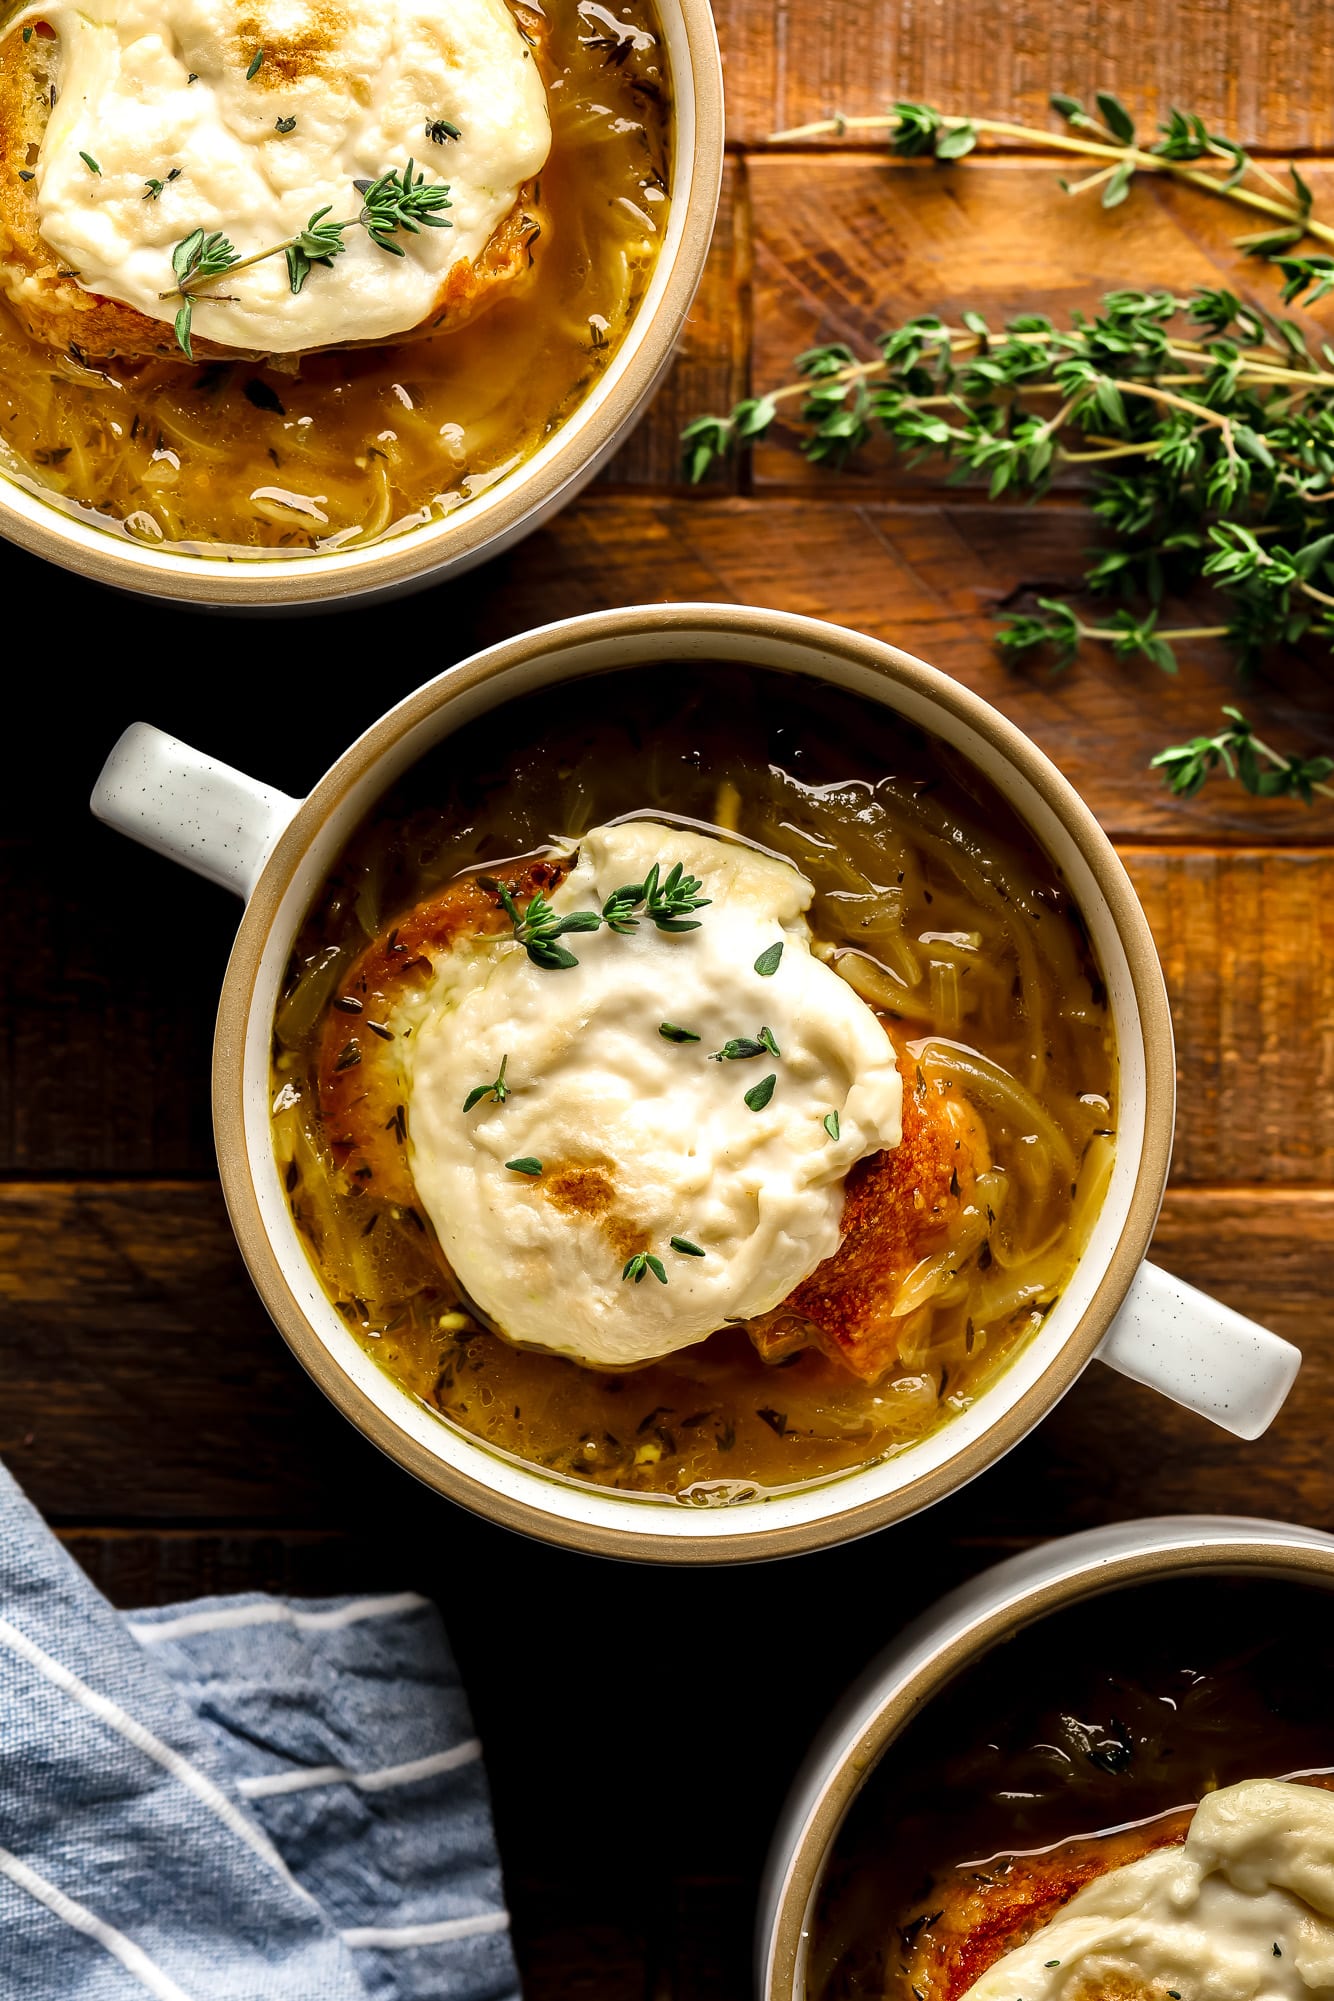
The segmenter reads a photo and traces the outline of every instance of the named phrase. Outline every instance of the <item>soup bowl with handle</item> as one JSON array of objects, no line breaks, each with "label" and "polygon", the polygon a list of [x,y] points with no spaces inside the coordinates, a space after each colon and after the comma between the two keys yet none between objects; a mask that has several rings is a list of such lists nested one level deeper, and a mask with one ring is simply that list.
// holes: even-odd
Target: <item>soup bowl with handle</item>
[{"label": "soup bowl with handle", "polygon": [[[794,1553],[848,1539],[908,1516],[971,1480],[1027,1434],[1095,1356],[1247,1438],[1259,1435],[1280,1407],[1300,1362],[1293,1346],[1144,1261],[1167,1177],[1174,1122],[1174,1057],[1168,1000],[1146,918],[1112,846],[1070,784],[1020,731],[976,695],[896,648],[841,628],[774,611],[706,604],[650,606],[578,617],[504,641],[448,670],[399,703],[360,737],[302,801],[288,797],[140,723],[130,727],[111,753],[91,801],[99,818],[240,894],[246,902],[224,982],[213,1060],[213,1110],[223,1189],[240,1247],[267,1309],[305,1367],[356,1426],[426,1483],[508,1526],[584,1550],[669,1561],[724,1562]],[[302,918],[349,836],[378,798],[423,755],[474,719],[534,691],[616,668],[689,660],[745,663],[842,689],[925,730],[961,755],[1001,792],[1061,871],[1099,960],[1118,1046],[1120,1103],[1115,1168],[1085,1249],[1061,1295],[1037,1331],[969,1407],[904,1451],[856,1471],[730,1506],[706,1507],[578,1483],[501,1455],[437,1417],[387,1376],[359,1346],[323,1289],[288,1209],[271,1138],[269,1063],[275,1005]]]},{"label": "soup bowl with handle", "polygon": [[589,393],[531,456],[457,511],[369,544],[320,553],[238,560],[143,542],[102,528],[87,512],[68,509],[0,471],[0,536],[51,562],[117,588],[198,606],[267,612],[384,599],[464,571],[511,546],[570,501],[616,450],[642,413],[670,363],[704,271],[719,200],[725,141],[721,62],[710,0],[655,0],[671,77],[671,212],[649,283],[614,357]]},{"label": "soup bowl with handle", "polygon": [[847,1692],[810,1748],[780,1813],[761,1882],[756,1939],[756,1992],[762,2001],[808,2001],[808,1953],[817,1901],[834,1844],[853,1804],[881,1760],[911,1722],[964,1671],[1026,1628],[1073,1605],[1138,1584],[1206,1576],[1287,1581],[1334,1592],[1334,1535],[1290,1524],[1230,1516],[1180,1516],[1117,1523],[1048,1542],[989,1568],[940,1600],[896,1636]]}]

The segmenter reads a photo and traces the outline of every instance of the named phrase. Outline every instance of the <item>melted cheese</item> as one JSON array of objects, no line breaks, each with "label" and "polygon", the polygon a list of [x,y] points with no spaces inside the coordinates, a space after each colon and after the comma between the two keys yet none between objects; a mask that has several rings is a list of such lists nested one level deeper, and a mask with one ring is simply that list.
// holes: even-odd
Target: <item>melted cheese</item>
[{"label": "melted cheese", "polygon": [[[436,962],[430,982],[404,1017],[408,1132],[413,1179],[447,1257],[474,1301],[510,1338],[603,1365],[635,1365],[699,1342],[726,1321],[770,1310],[838,1246],[844,1177],[856,1159],[900,1141],[901,1087],[892,1046],[872,1011],[809,948],[810,884],[786,863],[692,832],[639,822],[597,829],[581,838],[577,864],[551,900],[559,912],[600,907],[611,890],[680,861],[712,900],[693,931],[668,934],[641,917],[637,931],[569,935],[577,967],[543,970],[512,940],[473,940]],[[782,1055],[715,1061],[712,1053],[767,1026]],[[504,1058],[511,1097],[462,1111],[469,1088],[497,1075]],[[668,1280],[622,1278],[627,1259],[642,1251],[660,1257]],[[768,1075],[777,1079],[768,1104],[754,1111],[744,1099]],[[697,1032],[699,1042],[675,1043],[658,1033],[664,1020]],[[754,961],[779,942],[783,953],[772,976],[758,974]],[[540,1177],[505,1165],[518,1157],[541,1161]],[[700,1246],[702,1259],[671,1249],[673,1235]],[[822,1121],[838,1113],[837,1141]]]},{"label": "melted cheese", "polygon": [[1208,1794],[1195,1813],[1184,1845],[1164,1848],[1093,1880],[1026,1944],[997,1961],[968,1992],[970,2001],[1077,2001],[1095,1994],[1179,1996],[1185,2001],[1301,2001],[1312,1992],[1334,1992],[1334,1794],[1316,1787],[1257,1779]]},{"label": "melted cheese", "polygon": [[[455,263],[476,258],[550,150],[546,97],[536,63],[502,0],[253,0],[244,8],[213,0],[60,0],[53,6],[30,6],[22,19],[47,19],[59,34],[58,94],[35,168],[41,234],[87,290],[117,299],[160,321],[175,317],[171,250],[197,228],[226,233],[241,258],[292,237],[322,207],[333,221],[357,215],[361,202],[353,184],[415,160],[429,182],[449,184],[448,227],[396,234],[402,258],[377,247],[360,226],[344,232],[345,250],[329,268],[316,267],[294,297],[281,255],[216,284],[231,304],[199,295],[193,317],[195,334],[238,347],[281,353],[393,336],[426,319]],[[460,139],[434,143],[425,126],[442,118],[459,128]],[[157,199],[145,198],[150,177],[166,183]]]}]

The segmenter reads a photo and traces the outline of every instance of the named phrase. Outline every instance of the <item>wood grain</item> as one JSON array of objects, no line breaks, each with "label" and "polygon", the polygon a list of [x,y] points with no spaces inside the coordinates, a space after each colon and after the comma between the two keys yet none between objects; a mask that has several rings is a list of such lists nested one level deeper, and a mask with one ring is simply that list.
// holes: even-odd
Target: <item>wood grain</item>
[{"label": "wood grain", "polygon": [[1328,849],[1283,852],[1128,851],[1128,868],[1149,916],[1169,986],[1177,1044],[1179,1103],[1173,1173],[1175,1182],[1328,1183],[1334,1176],[1334,857]]},{"label": "wood grain", "polygon": [[930,101],[947,111],[1047,124],[1052,90],[1091,97],[1099,87],[1117,90],[1140,121],[1151,121],[1175,105],[1197,113],[1253,148],[1317,150],[1334,140],[1334,20],[1320,0],[1097,0],[1037,0],[1018,8],[1009,0],[842,0],[834,7],[804,0],[720,0],[716,10],[726,66],[730,134],[737,144],[753,145],[773,131],[831,114],[873,114],[899,98]]}]

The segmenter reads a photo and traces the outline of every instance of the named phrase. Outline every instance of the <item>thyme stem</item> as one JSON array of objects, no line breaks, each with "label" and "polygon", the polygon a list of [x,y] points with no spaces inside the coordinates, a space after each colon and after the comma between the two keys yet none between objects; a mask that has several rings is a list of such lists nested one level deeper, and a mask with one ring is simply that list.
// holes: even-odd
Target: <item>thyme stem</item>
[{"label": "thyme stem", "polygon": [[[1239,185],[1227,185],[1227,176],[1211,173],[1131,144],[1119,143],[1110,134],[1106,142],[997,119],[952,117],[943,121],[946,130],[967,126],[980,135],[1011,139],[1028,145],[1109,162],[1112,173],[1121,165],[1164,174],[1277,219],[1326,244],[1334,245],[1334,228],[1311,218],[1273,177],[1248,160],[1247,166],[1278,190],[1282,200]],[[836,116],[769,134],[767,144],[776,145],[829,136],[841,137],[851,131],[894,130],[895,112],[861,116]],[[1104,178],[1100,174],[1082,185],[1088,188]]]}]

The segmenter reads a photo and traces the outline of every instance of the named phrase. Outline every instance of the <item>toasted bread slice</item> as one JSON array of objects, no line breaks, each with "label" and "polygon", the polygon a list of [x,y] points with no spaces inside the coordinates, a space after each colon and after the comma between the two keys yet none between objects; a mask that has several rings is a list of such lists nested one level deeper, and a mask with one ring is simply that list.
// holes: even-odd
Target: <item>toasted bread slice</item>
[{"label": "toasted bread slice", "polygon": [[[890,1314],[899,1285],[916,1264],[946,1245],[974,1183],[978,1142],[954,1113],[909,1090],[904,1093],[902,1145],[873,1154],[855,1165],[847,1178],[840,1247],[781,1306],[745,1326],[759,1353],[771,1362],[802,1347],[816,1346],[864,1380],[876,1380],[893,1361],[904,1323]],[[390,1020],[406,992],[421,981],[423,964],[468,936],[504,935],[511,927],[495,897],[471,877],[462,877],[408,912],[370,944],[344,978],[324,1020],[317,1066],[318,1103],[330,1151],[348,1192],[371,1194],[408,1208],[417,1201],[407,1157],[406,1119]],[[549,895],[568,873],[569,858],[533,861],[509,882],[520,906],[539,891]]]},{"label": "toasted bread slice", "polygon": [[[59,80],[59,41],[48,24],[39,22],[28,39],[15,32],[0,43],[0,288],[28,334],[54,350],[72,352],[77,359],[167,359],[190,365],[178,346],[170,318],[159,321],[122,302],[87,290],[42,239],[34,171]],[[534,184],[528,183],[475,260],[461,259],[449,272],[428,313],[416,326],[382,341],[337,343],[341,346],[396,344],[461,327],[529,273],[543,217]],[[193,344],[196,359],[265,359],[254,350],[214,342],[195,333]],[[540,52],[542,17],[516,4],[513,9],[530,44]]]}]

